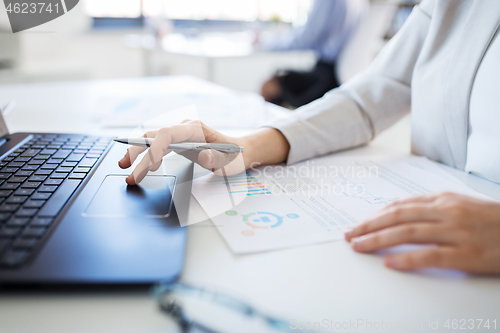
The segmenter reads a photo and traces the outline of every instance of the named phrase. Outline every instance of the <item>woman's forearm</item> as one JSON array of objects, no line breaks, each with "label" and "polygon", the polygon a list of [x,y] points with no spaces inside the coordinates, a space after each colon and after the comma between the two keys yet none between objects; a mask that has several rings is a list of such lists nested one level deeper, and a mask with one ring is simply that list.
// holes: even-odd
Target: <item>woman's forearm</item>
[{"label": "woman's forearm", "polygon": [[242,138],[242,144],[245,150],[244,155],[246,169],[256,165],[265,164],[275,164],[285,162],[287,158],[290,148],[290,146],[287,140],[281,132],[273,128],[263,128],[247,136]]}]

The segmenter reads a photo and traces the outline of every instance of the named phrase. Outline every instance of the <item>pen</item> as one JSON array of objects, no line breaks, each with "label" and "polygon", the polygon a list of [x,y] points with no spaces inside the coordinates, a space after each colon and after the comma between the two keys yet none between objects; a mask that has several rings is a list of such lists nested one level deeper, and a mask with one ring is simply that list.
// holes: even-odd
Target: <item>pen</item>
[{"label": "pen", "polygon": [[0,109],[3,116],[7,115],[16,105],[16,102],[13,100],[12,100],[9,102]]},{"label": "pen", "polygon": [[[225,153],[238,153],[243,152],[243,149],[244,148],[232,143],[207,143],[185,142],[180,143],[174,143],[169,145],[168,149],[175,150],[201,151],[208,149],[213,149]],[[117,142],[136,146],[151,146],[154,139],[150,138],[118,138],[113,140]]]}]

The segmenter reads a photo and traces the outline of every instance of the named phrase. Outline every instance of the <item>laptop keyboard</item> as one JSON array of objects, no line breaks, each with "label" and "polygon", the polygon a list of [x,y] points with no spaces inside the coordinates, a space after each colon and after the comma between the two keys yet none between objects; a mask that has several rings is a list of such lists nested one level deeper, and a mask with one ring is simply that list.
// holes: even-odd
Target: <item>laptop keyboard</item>
[{"label": "laptop keyboard", "polygon": [[71,196],[91,171],[110,144],[112,139],[77,135],[34,135],[32,139],[0,161],[0,267],[18,267],[25,263],[38,245],[43,240],[54,220]]}]

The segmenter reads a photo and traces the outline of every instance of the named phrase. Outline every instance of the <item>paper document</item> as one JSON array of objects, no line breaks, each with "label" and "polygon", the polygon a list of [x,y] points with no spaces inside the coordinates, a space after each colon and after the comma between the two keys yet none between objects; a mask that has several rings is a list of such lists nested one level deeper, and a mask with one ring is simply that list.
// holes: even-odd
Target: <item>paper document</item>
[{"label": "paper document", "polygon": [[270,250],[341,239],[344,232],[395,200],[438,191],[451,191],[492,200],[473,190],[459,181],[438,176],[435,172],[437,167],[435,163],[420,157],[391,158],[385,157],[342,157],[328,156],[286,167],[281,165],[260,167],[235,176],[222,177],[211,174],[195,179],[193,183],[193,194],[212,221],[233,252],[240,254]]}]

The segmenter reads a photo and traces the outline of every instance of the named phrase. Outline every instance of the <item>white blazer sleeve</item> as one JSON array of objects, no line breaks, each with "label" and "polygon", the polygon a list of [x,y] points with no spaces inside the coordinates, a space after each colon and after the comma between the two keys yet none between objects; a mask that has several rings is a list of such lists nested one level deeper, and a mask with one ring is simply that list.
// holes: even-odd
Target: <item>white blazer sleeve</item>
[{"label": "white blazer sleeve", "polygon": [[291,148],[286,162],[290,164],[317,156],[366,144],[377,135],[392,125],[409,111],[411,100],[411,87],[412,73],[425,40],[430,24],[434,0],[426,0],[416,7],[401,30],[394,36],[378,55],[368,70],[355,77],[338,88],[331,91],[321,98],[295,111],[289,117],[276,120],[266,126],[277,128],[289,141]]}]

